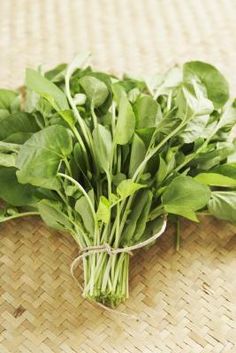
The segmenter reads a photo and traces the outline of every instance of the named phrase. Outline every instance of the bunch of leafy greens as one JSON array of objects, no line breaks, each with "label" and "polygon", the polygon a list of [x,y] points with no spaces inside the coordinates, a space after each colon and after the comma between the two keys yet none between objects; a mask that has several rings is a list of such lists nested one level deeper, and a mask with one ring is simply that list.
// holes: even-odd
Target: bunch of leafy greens
[{"label": "bunch of leafy greens", "polygon": [[[171,214],[175,218],[181,216],[197,222],[199,213],[209,214],[231,222],[236,222],[236,142],[231,135],[231,131],[236,121],[236,103],[229,98],[228,82],[214,66],[198,61],[189,62],[180,67],[175,67],[162,76],[156,76],[142,80],[127,76],[120,79],[107,73],[94,71],[86,63],[86,58],[80,56],[69,65],[63,64],[44,74],[31,69],[26,70],[25,93],[20,92],[0,89],[0,197],[5,203],[5,207],[1,209],[0,222],[23,216],[39,214],[47,225],[59,230],[66,230],[71,234],[81,249],[108,244],[114,249],[140,244],[154,236],[163,227],[164,215]],[[128,297],[128,277],[129,255],[126,251],[116,254],[96,251],[83,258],[84,278],[84,296],[114,307]]]}]

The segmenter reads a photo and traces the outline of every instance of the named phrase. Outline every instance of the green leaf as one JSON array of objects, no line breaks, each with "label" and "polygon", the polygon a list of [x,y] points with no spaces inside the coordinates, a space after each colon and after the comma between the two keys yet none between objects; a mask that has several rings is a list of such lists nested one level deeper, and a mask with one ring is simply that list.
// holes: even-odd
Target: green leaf
[{"label": "green leaf", "polygon": [[47,200],[48,199],[44,199],[39,202],[37,206],[41,217],[46,224],[50,227],[51,227],[60,231],[69,230],[71,230],[71,224],[64,210],[63,209],[63,204],[57,201]]},{"label": "green leaf", "polygon": [[[164,217],[159,217],[151,221],[147,222],[146,226],[145,231],[142,237],[142,241],[151,237],[158,233],[159,233],[163,226],[165,219],[164,221]],[[152,244],[148,245],[151,246]]]},{"label": "green leaf", "polygon": [[208,145],[205,152],[199,154],[199,157],[196,157],[195,161],[198,165],[198,169],[207,170],[211,169],[216,166],[220,164],[220,162],[225,160],[228,156],[228,158],[235,153],[235,146],[233,143],[229,142],[230,143],[224,142],[218,142],[214,145]]},{"label": "green leaf", "polygon": [[208,204],[208,209],[211,214],[216,217],[220,219],[236,223],[236,191],[215,191],[211,193],[211,197]]},{"label": "green leaf", "polygon": [[69,107],[65,94],[53,83],[36,71],[31,69],[26,69],[26,86],[30,89],[42,96],[51,101],[52,103],[52,99],[58,108],[58,110],[65,110],[69,109]]},{"label": "green leaf", "polygon": [[84,226],[91,236],[95,235],[94,234],[94,230],[95,228],[93,215],[91,209],[85,196],[83,196],[77,200],[75,205],[75,209],[81,217],[83,222]]},{"label": "green leaf", "polygon": [[145,157],[146,152],[146,148],[144,143],[142,139],[136,134],[134,134],[132,143],[130,159],[129,172],[129,176],[132,177],[138,167],[141,163]]},{"label": "green leaf", "polygon": [[109,200],[105,197],[104,196],[100,196],[100,198],[97,213],[97,220],[106,223],[106,224],[109,223],[110,217],[110,204]]},{"label": "green leaf", "polygon": [[33,134],[33,132],[17,132],[12,134],[3,140],[5,141],[6,142],[7,142],[21,145],[25,143]]},{"label": "green leaf", "polygon": [[115,175],[113,175],[112,179],[112,183],[116,186],[118,186],[122,181],[126,179],[126,175],[123,173],[118,173]]},{"label": "green leaf", "polygon": [[107,87],[105,83],[102,81],[92,76],[86,75],[88,76],[83,76],[79,81],[80,84],[84,90],[90,101],[91,101],[95,108],[101,106],[105,101],[108,96],[109,92]]},{"label": "green leaf", "polygon": [[131,105],[128,100],[127,96],[123,93],[121,96],[119,105],[119,109],[116,128],[115,133],[115,140],[117,144],[122,145],[127,144],[131,139],[134,133],[135,127],[135,116]]},{"label": "green leaf", "polygon": [[181,139],[182,138],[184,143],[191,143],[193,142],[200,137],[204,136],[205,134],[206,125],[207,125],[209,119],[209,115],[204,115],[200,116],[197,116],[190,120],[187,124],[184,130],[180,135]]},{"label": "green leaf", "polygon": [[167,186],[162,196],[162,202],[166,211],[170,213],[176,214],[196,221],[196,217],[193,212],[196,211],[204,207],[207,203],[210,197],[210,191],[208,187],[198,182],[192,178],[188,176],[178,176]]},{"label": "green leaf", "polygon": [[4,109],[0,109],[0,121],[4,119],[10,115],[11,114],[8,110]]},{"label": "green leaf", "polygon": [[177,206],[167,205],[165,208],[166,211],[171,214],[176,214],[183,217],[195,222],[199,222],[198,218],[197,217],[195,212],[191,209],[187,207],[179,205]]},{"label": "green leaf", "polygon": [[150,144],[150,140],[151,140],[153,135],[155,131],[155,128],[143,128],[145,129],[140,129],[135,132],[143,141],[146,147],[147,148],[148,148]]},{"label": "green leaf", "polygon": [[148,77],[147,76],[146,83],[150,91],[154,93],[158,97],[161,95],[167,95],[173,90],[181,83],[183,78],[181,77],[183,76],[181,68],[176,65],[163,74],[155,74],[154,76]]},{"label": "green leaf", "polygon": [[193,62],[188,62],[184,64],[183,68],[184,80],[187,81],[191,81],[192,79],[197,77],[205,86],[207,91],[208,98],[213,102],[215,108],[220,108],[226,103],[229,98],[229,88],[228,83],[220,72],[213,66],[209,64],[199,61],[191,61]]},{"label": "green leaf", "polygon": [[211,171],[211,172],[220,174],[236,180],[236,163],[228,163],[226,164],[222,164],[213,168]]},{"label": "green leaf", "polygon": [[232,187],[236,186],[236,179],[234,179],[230,178],[230,177],[215,173],[200,173],[202,174],[198,174],[194,179],[204,184],[214,186],[228,187]]},{"label": "green leaf", "polygon": [[168,166],[164,159],[160,156],[159,157],[159,166],[158,171],[156,175],[157,182],[160,183],[164,180],[167,175],[168,171]]},{"label": "green leaf", "polygon": [[140,94],[140,90],[138,88],[135,88],[131,89],[128,93],[128,98],[131,103],[135,103]]},{"label": "green leaf", "polygon": [[207,98],[205,93],[202,87],[193,79],[191,84],[182,84],[179,89],[178,96],[178,102],[177,102],[180,114],[186,117],[191,117],[194,115],[198,116],[211,114],[214,109],[212,102]]},{"label": "green leaf", "polygon": [[125,92],[124,86],[123,88],[122,85],[118,82],[116,82],[112,84],[111,87],[113,95],[113,99],[116,103],[118,107],[119,106],[122,95],[123,95],[127,94]]},{"label": "green leaf", "polygon": [[12,112],[17,109],[14,109],[14,105],[19,94],[15,91],[10,90],[6,89],[0,89],[0,109],[3,110],[7,111]]},{"label": "green leaf", "polygon": [[94,141],[95,151],[97,162],[101,170],[108,172],[109,170],[109,166],[111,157],[112,149],[112,139],[110,131],[100,124],[98,124],[96,128],[93,131],[93,137]]},{"label": "green leaf", "polygon": [[127,225],[124,230],[122,236],[122,245],[124,246],[128,246],[134,243],[134,236],[137,241],[142,235],[145,229],[145,227],[147,220],[148,215],[150,208],[152,198],[152,194],[150,191],[148,192],[145,191],[140,193],[137,195],[138,203],[135,199],[134,205],[130,213],[127,223]]},{"label": "green leaf", "polygon": [[224,111],[220,118],[218,125],[218,127],[219,129],[223,127],[227,127],[232,128],[236,123],[236,108],[232,106],[228,106]]},{"label": "green leaf", "polygon": [[85,154],[79,143],[76,143],[74,146],[74,152],[73,150],[74,159],[76,164],[79,168],[79,169],[83,171],[83,174],[86,170],[86,162],[85,158],[86,158]]},{"label": "green leaf", "polygon": [[117,188],[117,192],[121,198],[122,199],[124,199],[129,196],[133,194],[138,190],[145,187],[145,185],[139,184],[132,181],[132,179],[128,179],[124,180],[119,184]]},{"label": "green leaf", "polygon": [[136,129],[140,129],[145,128],[154,127],[156,126],[157,122],[159,107],[158,103],[150,96],[146,95],[144,95],[139,97],[136,101],[134,105],[134,110],[136,118]]},{"label": "green leaf", "polygon": [[59,81],[64,80],[65,71],[67,66],[68,65],[63,63],[58,65],[54,68],[55,69],[50,70],[45,73],[45,77],[49,80],[54,82],[58,82]]},{"label": "green leaf", "polygon": [[[141,212],[141,218],[140,216],[137,222],[134,238],[134,241],[137,242],[141,239],[144,233],[148,219],[149,214],[152,202],[153,195],[151,191],[146,192],[146,190],[143,192],[145,193],[147,198],[144,206]],[[140,204],[140,201],[139,202]]]},{"label": "green leaf", "polygon": [[34,117],[31,114],[19,112],[11,115],[1,121],[0,138],[0,140],[11,139],[11,135],[22,132],[27,133],[35,132],[39,130],[39,127],[36,122]]},{"label": "green leaf", "polygon": [[74,126],[76,122],[76,119],[72,111],[70,110],[66,110],[62,111],[58,111],[58,114],[62,117],[64,121],[66,121],[69,126]]},{"label": "green leaf", "polygon": [[59,189],[60,184],[56,177],[61,160],[68,156],[72,151],[72,139],[70,134],[66,128],[58,125],[53,125],[42,130],[36,133],[22,145],[17,158],[16,165],[19,170],[17,176],[20,183],[29,183],[33,185],[40,186],[51,189]]},{"label": "green leaf", "polygon": [[6,202],[14,206],[21,206],[32,205],[36,203],[40,199],[36,195],[36,188],[29,184],[25,185],[19,184],[16,175],[16,169],[12,167],[8,168],[0,167],[0,198]]}]

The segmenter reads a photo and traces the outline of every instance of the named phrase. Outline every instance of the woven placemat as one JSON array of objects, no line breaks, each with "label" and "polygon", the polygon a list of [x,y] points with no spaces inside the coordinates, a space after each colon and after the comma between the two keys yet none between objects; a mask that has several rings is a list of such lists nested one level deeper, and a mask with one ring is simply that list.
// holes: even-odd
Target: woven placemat
[{"label": "woven placemat", "polygon": [[[0,225],[0,353],[131,353],[142,352],[173,353],[236,353],[236,278],[235,274],[236,258],[236,229],[232,225],[209,218],[203,220],[201,224],[182,222],[182,243],[179,253],[174,250],[174,230],[170,228],[153,247],[135,255],[131,262],[130,283],[130,299],[119,307],[121,311],[138,315],[141,321],[124,318],[117,314],[107,312],[82,299],[79,288],[70,276],[69,267],[71,262],[78,252],[76,245],[67,235],[49,230],[38,219],[26,219]],[[15,87],[23,83],[25,66],[36,66],[41,63],[47,68],[63,61],[70,61],[76,52],[90,50],[93,54],[93,62],[96,67],[117,73],[126,72],[141,74],[163,70],[175,63],[193,59],[206,60],[218,66],[229,79],[234,95],[236,95],[236,20],[236,0],[230,0],[84,0],[0,0],[0,87]]]}]

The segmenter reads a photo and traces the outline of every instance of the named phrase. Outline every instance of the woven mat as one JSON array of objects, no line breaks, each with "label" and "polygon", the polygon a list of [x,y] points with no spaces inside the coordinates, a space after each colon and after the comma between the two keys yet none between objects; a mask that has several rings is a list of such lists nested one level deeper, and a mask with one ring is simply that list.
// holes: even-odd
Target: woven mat
[{"label": "woven mat", "polygon": [[[183,242],[179,252],[175,252],[173,230],[169,229],[152,248],[136,255],[132,260],[130,276],[130,299],[119,307],[121,311],[138,315],[141,321],[137,322],[103,310],[82,299],[79,289],[69,274],[69,266],[78,249],[69,237],[47,229],[41,222],[35,219],[27,219],[0,225],[0,353],[134,353],[138,352],[177,353],[236,353],[236,246],[235,227],[212,219],[206,219],[200,224],[182,223]],[[76,52],[90,50],[93,54],[93,64],[98,68],[118,73],[126,71],[139,74],[150,73],[164,69],[177,62],[183,62],[191,58],[206,60],[218,66],[229,79],[234,95],[236,95],[236,0],[228,0],[81,0],[0,0],[0,86],[15,87],[23,83],[25,67],[43,64],[48,68],[62,61],[70,61]]]}]

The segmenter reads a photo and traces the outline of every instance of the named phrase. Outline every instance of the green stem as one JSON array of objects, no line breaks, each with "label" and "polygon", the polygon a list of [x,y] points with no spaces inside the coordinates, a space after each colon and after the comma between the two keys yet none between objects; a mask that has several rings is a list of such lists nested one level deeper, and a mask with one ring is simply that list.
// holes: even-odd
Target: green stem
[{"label": "green stem", "polygon": [[112,189],[112,185],[111,178],[108,170],[106,173],[107,178],[108,190],[108,199],[111,199]]},{"label": "green stem", "polygon": [[181,123],[168,135],[152,150],[146,156],[142,162],[138,167],[135,172],[132,178],[133,181],[137,181],[140,179],[140,175],[142,172],[147,163],[152,157],[154,155],[160,150],[162,146],[166,144],[166,142],[182,129],[186,122],[184,121]]},{"label": "green stem", "polygon": [[[118,305],[128,297],[128,281],[129,259],[129,255],[126,253],[111,255],[110,256],[106,253],[102,253],[100,254],[96,254],[100,258],[97,264],[100,263],[100,266],[95,268],[95,271],[92,267],[95,254],[92,254],[87,257],[87,269],[86,273],[84,290],[83,295],[88,298],[95,300],[111,307],[115,307]],[[116,262],[113,270],[112,266],[112,262]]]},{"label": "green stem", "polygon": [[67,158],[65,158],[64,161],[67,169],[70,176],[72,177],[72,171],[69,163]]},{"label": "green stem", "polygon": [[40,213],[36,211],[31,211],[33,212],[28,212],[18,213],[14,215],[7,217],[6,217],[2,219],[0,217],[0,223],[10,220],[22,217],[29,216],[40,215]]},{"label": "green stem", "polygon": [[55,191],[57,192],[57,193],[63,201],[65,204],[66,206],[67,204],[68,199],[67,201],[67,199],[60,190]]},{"label": "green stem", "polygon": [[95,105],[91,104],[91,113],[93,120],[94,128],[98,127],[97,126],[97,117],[94,110],[94,106]]},{"label": "green stem", "polygon": [[[97,237],[98,235],[98,229],[96,215],[92,202],[88,194],[78,181],[77,181],[71,177],[67,175],[62,173],[58,173],[58,177],[59,176],[68,180],[72,183],[77,186],[78,189],[82,192],[86,199],[91,210],[93,216],[95,227],[95,233]],[[95,242],[96,244],[97,240],[97,238]]]},{"label": "green stem", "polygon": [[116,226],[115,237],[114,246],[115,248],[118,247],[120,238],[120,211],[121,213],[120,207],[120,203],[117,203],[117,204],[116,208],[117,206],[116,221]]},{"label": "green stem", "polygon": [[151,211],[148,217],[148,220],[151,221],[158,217],[159,216],[164,213],[164,208],[162,204],[160,205],[159,205],[154,209]]},{"label": "green stem", "polygon": [[72,131],[77,139],[84,153],[86,154],[86,148],[82,139],[78,131],[75,126],[70,126]]},{"label": "green stem", "polygon": [[83,133],[85,139],[88,145],[90,145],[90,141],[86,130],[86,125],[79,112],[73,99],[71,95],[70,88],[70,77],[73,72],[71,73],[67,71],[66,75],[65,76],[65,89],[66,95],[71,106],[74,114],[78,122]]},{"label": "green stem", "polygon": [[[185,126],[187,122],[188,121],[184,120],[168,135],[150,152],[146,154],[146,156],[143,161],[138,167],[132,178],[132,180],[138,182],[143,171],[147,163],[152,157],[155,154],[160,150],[163,145],[177,133]],[[129,213],[130,206],[131,206],[134,195],[133,195],[129,197],[122,219],[122,222],[120,228],[120,235],[122,232],[125,224]],[[122,206],[124,205],[123,203]]]},{"label": "green stem", "polygon": [[175,172],[177,172],[183,168],[186,165],[190,162],[195,158],[196,158],[199,153],[206,147],[214,135],[215,135],[219,128],[218,129],[218,125],[214,130],[213,132],[205,141],[191,156],[187,157],[186,158],[184,162],[180,164],[176,169],[175,167]]}]

